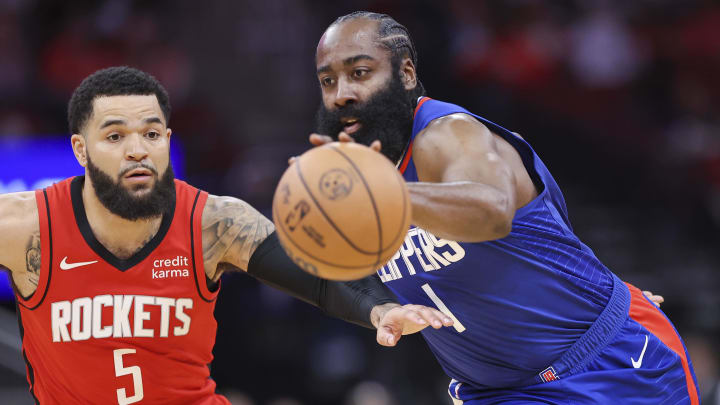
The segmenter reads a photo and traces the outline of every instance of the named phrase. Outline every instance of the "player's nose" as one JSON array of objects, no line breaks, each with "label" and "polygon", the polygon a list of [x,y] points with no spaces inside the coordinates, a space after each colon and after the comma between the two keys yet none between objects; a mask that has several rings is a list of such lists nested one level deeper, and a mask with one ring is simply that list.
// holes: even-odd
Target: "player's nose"
[{"label": "player's nose", "polygon": [[356,90],[354,85],[348,81],[343,79],[339,79],[336,88],[337,88],[334,102],[337,107],[343,107],[357,102],[358,100]]},{"label": "player's nose", "polygon": [[147,148],[142,140],[142,135],[135,133],[127,137],[125,155],[126,159],[131,160],[137,161],[141,161],[147,158],[149,153]]}]

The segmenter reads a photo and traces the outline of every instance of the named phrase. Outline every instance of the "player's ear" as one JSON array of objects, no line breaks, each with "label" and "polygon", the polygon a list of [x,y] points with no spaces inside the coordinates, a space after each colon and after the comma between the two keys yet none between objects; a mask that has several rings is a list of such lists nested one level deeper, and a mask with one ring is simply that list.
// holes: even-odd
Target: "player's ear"
[{"label": "player's ear", "polygon": [[86,140],[84,136],[80,134],[73,134],[71,137],[71,143],[74,154],[77,160],[82,167],[87,167],[87,157]]},{"label": "player's ear", "polygon": [[402,59],[400,67],[400,76],[404,86],[405,90],[410,90],[414,89],[417,85],[417,79],[415,67],[411,59],[406,57]]},{"label": "player's ear", "polygon": [[172,130],[169,128],[167,128],[166,131],[166,135],[169,141],[169,138],[170,140],[172,134]]}]

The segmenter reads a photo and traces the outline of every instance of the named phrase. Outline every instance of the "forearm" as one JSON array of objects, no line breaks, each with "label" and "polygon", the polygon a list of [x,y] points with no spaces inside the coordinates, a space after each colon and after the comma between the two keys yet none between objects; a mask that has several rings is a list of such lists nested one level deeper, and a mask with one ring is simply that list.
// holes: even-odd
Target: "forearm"
[{"label": "forearm", "polygon": [[392,295],[382,283],[377,276],[368,277],[364,279],[350,282],[338,282],[325,280],[311,275],[300,269],[286,254],[280,245],[274,232],[257,248],[250,260],[248,267],[248,273],[265,283],[319,308],[326,314],[364,327],[371,328],[378,323],[370,319],[384,313],[379,306],[394,302]]},{"label": "forearm", "polygon": [[513,213],[512,204],[507,195],[494,187],[479,183],[468,182],[433,183],[421,182],[407,183],[411,198],[412,206],[412,224],[424,229],[441,238],[464,242],[478,242],[498,239],[507,235],[510,231]]}]

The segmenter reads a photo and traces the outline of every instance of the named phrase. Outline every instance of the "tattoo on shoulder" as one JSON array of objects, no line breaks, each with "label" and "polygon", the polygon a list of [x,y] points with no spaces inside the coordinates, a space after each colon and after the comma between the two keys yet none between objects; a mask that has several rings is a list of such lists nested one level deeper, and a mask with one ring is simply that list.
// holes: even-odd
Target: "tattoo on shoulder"
[{"label": "tattoo on shoulder", "polygon": [[248,204],[240,200],[229,197],[211,197],[208,201],[204,210],[202,220],[202,235],[204,264],[217,267],[206,273],[215,281],[220,275],[223,267],[216,265],[225,262],[242,269],[247,269],[247,265],[252,254],[258,246],[273,231],[273,224],[264,216]]},{"label": "tattoo on shoulder", "polygon": [[41,241],[39,232],[35,232],[30,237],[26,246],[26,250],[25,254],[26,260],[26,267],[29,281],[33,284],[37,286],[41,268]]}]

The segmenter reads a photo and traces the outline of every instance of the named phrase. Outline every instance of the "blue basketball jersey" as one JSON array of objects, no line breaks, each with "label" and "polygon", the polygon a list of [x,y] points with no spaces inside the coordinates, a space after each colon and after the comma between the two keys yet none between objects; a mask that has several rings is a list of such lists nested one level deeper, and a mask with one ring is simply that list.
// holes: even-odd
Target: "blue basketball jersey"
[{"label": "blue basketball jersey", "polygon": [[510,234],[502,239],[479,243],[464,243],[441,239],[420,228],[411,227],[401,248],[387,264],[378,270],[379,277],[397,296],[400,302],[436,307],[455,316],[455,326],[438,330],[426,328],[422,333],[432,351],[450,377],[479,388],[492,388],[522,386],[539,377],[545,379],[543,371],[571,347],[593,324],[607,306],[617,279],[573,233],[562,193],[547,168],[527,142],[508,130],[453,104],[422,98],[416,110],[411,140],[400,167],[406,182],[419,181],[412,157],[412,141],[433,120],[453,113],[463,113],[473,116],[512,145],[518,152],[539,193],[537,197],[516,212]]}]

